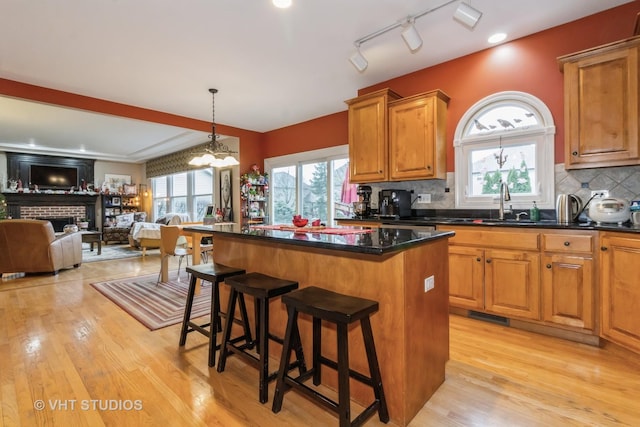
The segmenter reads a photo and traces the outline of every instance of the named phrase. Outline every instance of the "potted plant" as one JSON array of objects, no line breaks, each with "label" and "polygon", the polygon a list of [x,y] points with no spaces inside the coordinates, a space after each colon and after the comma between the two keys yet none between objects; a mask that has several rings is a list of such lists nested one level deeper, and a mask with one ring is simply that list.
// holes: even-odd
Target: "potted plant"
[{"label": "potted plant", "polygon": [[82,230],[87,230],[89,225],[89,219],[87,218],[80,218],[79,220],[78,218],[77,224],[78,228]]}]

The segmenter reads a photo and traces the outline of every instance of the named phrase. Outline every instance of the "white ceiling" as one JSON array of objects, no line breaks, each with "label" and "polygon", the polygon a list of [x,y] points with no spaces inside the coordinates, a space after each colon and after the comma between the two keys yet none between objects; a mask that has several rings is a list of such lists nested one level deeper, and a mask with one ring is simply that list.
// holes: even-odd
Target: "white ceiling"
[{"label": "white ceiling", "polygon": [[[370,64],[366,72],[358,73],[348,60],[354,49],[353,41],[415,14],[443,4],[448,0],[294,0],[291,9],[276,9],[269,0],[191,0],[187,2],[171,0],[29,0],[0,0],[0,77],[69,92],[203,120],[211,121],[211,87],[216,87],[216,122],[261,133],[347,109],[343,101],[357,95],[358,89],[487,48],[486,38],[497,30],[508,33],[508,41],[629,2],[627,0],[464,0],[484,14],[472,32],[452,19],[457,1],[417,19],[415,24],[425,43],[412,55],[400,37],[400,27],[363,44],[361,49]],[[205,133],[0,97],[0,151],[33,151],[136,163],[206,141]]]}]

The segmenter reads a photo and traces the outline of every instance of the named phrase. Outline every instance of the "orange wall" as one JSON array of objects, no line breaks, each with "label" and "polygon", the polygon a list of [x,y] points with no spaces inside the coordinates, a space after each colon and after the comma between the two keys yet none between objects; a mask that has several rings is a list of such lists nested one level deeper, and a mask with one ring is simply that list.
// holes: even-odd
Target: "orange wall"
[{"label": "orange wall", "polygon": [[[555,163],[564,162],[563,142],[564,138],[563,88],[563,77],[557,62],[557,57],[632,36],[636,17],[640,10],[640,0],[520,39],[362,89],[353,97],[382,88],[389,87],[404,97],[440,88],[451,97],[448,110],[447,135],[447,171],[454,171],[453,140],[456,125],[466,110],[479,100],[495,92],[511,90],[527,92],[541,99],[551,110],[556,126]],[[347,143],[347,116],[346,111],[266,133],[264,154],[268,157]]]},{"label": "orange wall", "polygon": [[264,153],[266,158],[330,147],[348,144],[348,123],[346,110],[316,119],[268,132],[265,135],[264,141],[265,147]]}]

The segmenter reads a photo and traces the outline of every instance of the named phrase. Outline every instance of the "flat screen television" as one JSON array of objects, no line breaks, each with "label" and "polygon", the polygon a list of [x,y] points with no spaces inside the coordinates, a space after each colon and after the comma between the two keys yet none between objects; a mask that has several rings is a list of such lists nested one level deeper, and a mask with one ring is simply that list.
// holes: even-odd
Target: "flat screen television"
[{"label": "flat screen television", "polygon": [[42,165],[31,165],[30,170],[29,179],[30,185],[37,185],[41,189],[52,189],[56,190],[63,189],[69,189],[73,186],[78,187],[78,168],[73,167]]}]

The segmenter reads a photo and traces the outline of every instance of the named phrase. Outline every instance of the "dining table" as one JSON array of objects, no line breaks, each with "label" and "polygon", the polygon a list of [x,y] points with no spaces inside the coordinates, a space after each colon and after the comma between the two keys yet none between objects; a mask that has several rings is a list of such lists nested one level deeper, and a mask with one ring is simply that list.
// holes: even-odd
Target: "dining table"
[{"label": "dining table", "polygon": [[[202,229],[195,229],[190,227],[197,226],[203,226],[202,222],[198,223],[190,223],[177,225],[180,229],[180,235],[191,238],[191,247],[192,251],[191,258],[191,264],[196,265],[200,264],[202,259],[201,252],[201,241],[203,237],[211,237],[211,231],[205,231]],[[169,279],[169,258],[163,253],[161,253],[161,281],[166,283]],[[206,225],[206,227],[211,227],[206,230],[219,229],[229,229],[236,225],[234,222],[217,222]],[[201,280],[197,278],[195,293],[200,294]]]}]

